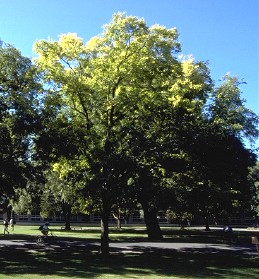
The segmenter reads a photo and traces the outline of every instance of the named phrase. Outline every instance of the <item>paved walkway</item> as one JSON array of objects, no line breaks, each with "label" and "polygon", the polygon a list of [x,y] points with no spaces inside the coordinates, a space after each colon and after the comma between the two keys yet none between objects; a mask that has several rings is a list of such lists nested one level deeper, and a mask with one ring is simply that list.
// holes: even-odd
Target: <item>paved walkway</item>
[{"label": "paved walkway", "polygon": [[[167,252],[169,250],[181,252],[204,253],[220,253],[239,254],[255,256],[258,255],[256,249],[255,245],[229,244],[198,243],[193,243],[151,242],[110,242],[110,249],[115,250],[125,253],[141,253],[149,251],[164,250]],[[62,240],[57,239],[53,244],[47,246],[46,248],[53,249],[75,247],[89,247],[89,249],[98,251],[100,246],[100,242],[95,242],[84,240]],[[20,239],[12,240],[5,240],[1,239],[0,242],[0,247],[12,246],[21,247],[19,248],[37,249],[38,246],[34,240],[18,240]]]}]

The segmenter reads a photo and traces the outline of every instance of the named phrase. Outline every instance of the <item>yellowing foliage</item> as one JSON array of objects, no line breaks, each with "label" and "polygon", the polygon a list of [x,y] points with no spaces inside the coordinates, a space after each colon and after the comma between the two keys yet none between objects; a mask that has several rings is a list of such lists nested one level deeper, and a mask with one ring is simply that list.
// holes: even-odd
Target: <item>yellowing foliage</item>
[{"label": "yellowing foliage", "polygon": [[188,109],[192,108],[202,101],[197,98],[200,94],[204,87],[204,82],[200,79],[200,75],[198,71],[199,67],[194,61],[193,57],[189,55],[188,59],[183,59],[181,63],[181,74],[172,85],[170,88],[171,97],[167,99],[175,106],[180,106],[178,105],[184,106]]}]

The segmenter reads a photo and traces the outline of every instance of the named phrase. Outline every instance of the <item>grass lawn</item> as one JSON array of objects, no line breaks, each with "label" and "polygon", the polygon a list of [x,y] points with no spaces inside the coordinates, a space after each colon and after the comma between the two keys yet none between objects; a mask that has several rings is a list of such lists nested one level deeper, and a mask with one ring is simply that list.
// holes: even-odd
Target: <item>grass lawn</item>
[{"label": "grass lawn", "polygon": [[[57,279],[68,278],[141,278],[215,278],[259,278],[259,257],[254,254],[234,252],[230,250],[215,250],[189,249],[184,250],[151,248],[147,247],[136,248],[128,252],[119,248],[112,248],[109,256],[105,257],[98,254],[98,245],[100,238],[100,231],[98,227],[86,227],[66,232],[58,227],[53,227],[53,231],[58,241],[46,246],[38,246],[34,241],[34,236],[38,234],[38,226],[22,226],[16,225],[15,230],[8,235],[0,235],[0,278],[23,278],[29,279],[40,278]],[[165,237],[164,241],[168,243],[182,242],[187,243],[212,243],[219,244],[225,241],[220,233],[214,231],[207,233],[201,230],[188,229],[183,231],[175,228],[162,228]],[[130,241],[132,242],[147,241],[147,236],[144,228],[139,228],[126,227],[119,231],[111,228],[110,237],[112,242]],[[246,232],[238,232],[236,243],[230,245],[251,245],[250,237],[252,233]],[[3,240],[10,240],[13,245],[3,245]],[[256,247],[251,246],[252,250]]]}]

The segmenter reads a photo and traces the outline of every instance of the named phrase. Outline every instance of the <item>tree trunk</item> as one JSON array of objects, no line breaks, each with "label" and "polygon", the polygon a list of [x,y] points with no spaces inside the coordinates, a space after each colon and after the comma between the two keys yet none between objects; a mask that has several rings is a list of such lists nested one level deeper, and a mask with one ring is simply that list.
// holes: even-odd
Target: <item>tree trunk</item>
[{"label": "tree trunk", "polygon": [[117,220],[117,229],[121,229],[122,228],[121,223],[121,219],[119,217]]},{"label": "tree trunk", "polygon": [[108,191],[107,189],[103,189],[102,200],[103,206],[101,216],[101,242],[100,253],[103,255],[108,255],[109,253],[109,217],[111,209],[108,195]]},{"label": "tree trunk", "polygon": [[117,229],[121,229],[121,212],[119,208],[113,213],[113,216],[115,219],[117,223]]},{"label": "tree trunk", "polygon": [[101,218],[101,242],[100,253],[103,255],[108,255],[109,253],[109,225],[108,223],[109,219],[109,215],[106,214],[106,212],[103,212]]},{"label": "tree trunk", "polygon": [[67,213],[65,217],[65,230],[70,231],[71,229],[71,225],[70,221],[71,213]]},{"label": "tree trunk", "polygon": [[113,214],[113,216],[115,219],[117,223],[117,229],[121,229],[121,221],[120,214],[116,215],[117,214]]},{"label": "tree trunk", "polygon": [[163,236],[158,222],[157,215],[157,211],[154,205],[154,204],[153,200],[157,192],[156,187],[154,187],[152,179],[152,176],[147,169],[141,169],[140,172],[140,178],[139,183],[142,187],[142,189],[140,197],[140,202],[142,206],[142,208],[144,212],[144,218],[147,230],[147,232],[149,240],[155,241],[162,240]]},{"label": "tree trunk", "polygon": [[150,208],[147,207],[142,205],[144,213],[144,217],[147,230],[148,238],[150,240],[154,241],[158,241],[163,239],[163,236],[159,225],[155,208],[152,207]]},{"label": "tree trunk", "polygon": [[210,231],[209,222],[209,220],[207,216],[205,216],[204,219],[205,227],[205,231]]},{"label": "tree trunk", "polygon": [[71,230],[71,226],[70,222],[71,218],[71,206],[70,204],[65,202],[66,201],[62,201],[62,206],[63,214],[65,222],[65,229],[66,231],[70,231]]}]

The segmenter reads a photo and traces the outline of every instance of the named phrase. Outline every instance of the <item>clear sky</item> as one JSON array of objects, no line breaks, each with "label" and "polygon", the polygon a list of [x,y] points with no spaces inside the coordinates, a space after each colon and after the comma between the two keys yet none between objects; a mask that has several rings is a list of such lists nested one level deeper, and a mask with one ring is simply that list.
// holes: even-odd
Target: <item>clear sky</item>
[{"label": "clear sky", "polygon": [[148,25],[159,24],[169,28],[176,27],[180,35],[183,54],[192,54],[196,60],[204,60],[209,61],[212,77],[216,82],[227,73],[237,76],[248,83],[240,86],[243,93],[242,97],[247,100],[247,107],[251,108],[254,112],[259,113],[259,31],[259,0],[254,0],[0,0],[0,38],[4,41],[12,44],[21,51],[23,55],[33,58],[32,47],[36,39],[46,39],[50,37],[57,40],[59,34],[71,32],[76,33],[86,41],[102,32],[102,26],[111,21],[112,14],[118,12],[126,12],[126,14],[144,18]]}]

